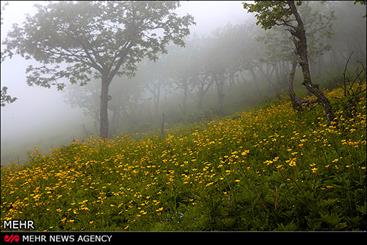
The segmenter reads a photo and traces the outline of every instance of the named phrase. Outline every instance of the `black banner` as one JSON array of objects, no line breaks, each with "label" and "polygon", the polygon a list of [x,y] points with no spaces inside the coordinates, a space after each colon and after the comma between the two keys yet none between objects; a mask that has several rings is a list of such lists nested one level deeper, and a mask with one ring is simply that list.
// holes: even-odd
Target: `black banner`
[{"label": "black banner", "polygon": [[354,240],[360,242],[367,241],[367,232],[9,232],[1,231],[0,244],[37,244],[68,243],[89,244],[93,243],[100,244],[108,244],[117,242],[121,244],[134,244],[145,241],[150,242],[154,241],[165,242],[182,242],[202,240],[206,242],[222,242],[226,243],[237,240],[241,241],[241,244],[249,244],[249,242],[274,242],[278,241],[303,242],[340,242],[344,240],[349,243]]}]

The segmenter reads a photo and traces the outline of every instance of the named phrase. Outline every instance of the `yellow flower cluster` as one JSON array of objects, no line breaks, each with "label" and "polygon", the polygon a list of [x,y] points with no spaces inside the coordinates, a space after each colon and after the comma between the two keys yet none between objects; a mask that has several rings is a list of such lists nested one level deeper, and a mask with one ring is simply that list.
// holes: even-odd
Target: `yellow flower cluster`
[{"label": "yellow flower cluster", "polygon": [[[157,223],[168,218],[164,215],[173,214],[188,207],[195,207],[208,192],[220,192],[225,200],[230,200],[232,194],[247,184],[250,178],[262,178],[278,174],[286,181],[294,180],[296,171],[304,171],[311,178],[317,178],[327,171],[355,171],[357,160],[365,159],[366,137],[365,133],[366,119],[365,110],[360,110],[353,120],[343,118],[341,113],[337,113],[338,124],[327,125],[323,117],[316,118],[312,126],[298,119],[288,102],[281,102],[258,110],[241,113],[239,119],[224,119],[212,121],[192,129],[172,129],[163,140],[156,136],[147,136],[139,139],[126,135],[111,139],[91,138],[83,142],[77,141],[66,147],[55,149],[51,154],[43,155],[35,152],[29,165],[22,167],[2,167],[1,172],[1,216],[2,220],[32,218],[39,229],[88,230],[113,229],[118,230],[130,230],[149,219]],[[340,95],[342,91],[336,90],[332,94]],[[326,186],[324,190],[331,190],[333,186]],[[361,166],[358,171],[364,172]],[[111,220],[117,220],[115,225]]]}]

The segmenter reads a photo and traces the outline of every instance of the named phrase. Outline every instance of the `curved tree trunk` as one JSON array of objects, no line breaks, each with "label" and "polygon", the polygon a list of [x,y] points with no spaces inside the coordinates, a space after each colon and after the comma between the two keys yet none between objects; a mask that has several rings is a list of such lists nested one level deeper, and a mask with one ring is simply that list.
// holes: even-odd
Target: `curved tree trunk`
[{"label": "curved tree trunk", "polygon": [[308,58],[307,47],[307,41],[303,22],[299,14],[295,5],[294,1],[288,1],[288,5],[290,6],[292,13],[295,17],[298,25],[295,29],[290,31],[293,37],[293,41],[295,45],[297,54],[300,59],[299,65],[301,66],[304,80],[303,84],[310,93],[316,96],[318,102],[323,106],[327,119],[330,123],[334,119],[334,115],[332,107],[329,101],[322,91],[320,90],[318,85],[312,83],[309,64]]}]

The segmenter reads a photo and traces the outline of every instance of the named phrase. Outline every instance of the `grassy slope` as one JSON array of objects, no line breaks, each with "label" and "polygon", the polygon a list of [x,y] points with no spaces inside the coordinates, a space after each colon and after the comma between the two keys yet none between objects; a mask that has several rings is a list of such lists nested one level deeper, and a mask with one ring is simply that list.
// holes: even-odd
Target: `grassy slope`
[{"label": "grassy slope", "polygon": [[[31,161],[24,167],[8,166],[1,169],[1,219],[33,219],[38,230],[360,230],[366,227],[366,178],[366,109],[365,100],[359,104],[357,116],[353,119],[344,119],[342,111],[338,111],[338,122],[329,126],[324,120],[321,108],[317,107],[298,115],[291,110],[290,103],[285,100],[254,111],[241,113],[239,117],[222,119],[180,130],[172,130],[164,140],[152,135],[138,140],[128,136],[123,136],[110,140],[90,139],[84,142],[77,142],[44,155],[34,152]],[[336,89],[328,93],[337,109],[336,99],[342,97],[341,89]]]}]

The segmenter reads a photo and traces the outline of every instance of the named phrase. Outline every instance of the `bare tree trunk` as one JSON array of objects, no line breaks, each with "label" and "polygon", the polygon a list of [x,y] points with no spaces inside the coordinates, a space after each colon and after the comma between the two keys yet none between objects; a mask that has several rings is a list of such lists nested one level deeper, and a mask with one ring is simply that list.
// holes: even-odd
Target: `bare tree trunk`
[{"label": "bare tree trunk", "polygon": [[198,98],[198,109],[201,110],[203,105],[204,97],[208,91],[212,84],[212,80],[211,82],[210,80],[209,83],[205,84],[206,83],[204,82],[209,80],[202,79],[204,80],[199,81],[199,85]]},{"label": "bare tree trunk", "polygon": [[260,94],[259,81],[256,75],[256,74],[252,68],[250,69],[249,70],[253,78],[253,82],[255,86],[256,91],[259,95]]},{"label": "bare tree trunk", "polygon": [[[274,77],[273,76],[275,69],[275,65],[273,64],[266,64],[266,67],[265,72],[262,66],[258,66],[259,70],[260,71],[270,87],[270,89],[274,92],[278,91],[277,90],[274,84],[273,80],[277,79]],[[269,67],[270,65],[270,69]]]},{"label": "bare tree trunk", "polygon": [[108,95],[109,83],[107,79],[103,75],[102,81],[101,92],[100,111],[100,137],[104,138],[108,138],[108,131],[109,127],[108,116]]},{"label": "bare tree trunk", "polygon": [[318,85],[312,83],[309,64],[308,58],[307,47],[307,41],[303,22],[301,18],[293,1],[288,1],[288,5],[290,6],[292,12],[296,19],[298,26],[293,30],[289,30],[294,38],[293,39],[296,49],[296,51],[300,59],[300,65],[302,69],[304,80],[303,84],[309,92],[316,96],[318,102],[323,106],[327,119],[330,123],[334,118],[334,114],[331,105],[329,101],[321,90],[320,90]]},{"label": "bare tree trunk", "polygon": [[220,114],[224,113],[223,112],[224,104],[224,86],[223,82],[221,78],[218,79],[217,75],[215,79],[216,83],[217,92],[218,100],[218,104],[219,108],[218,109]]}]

